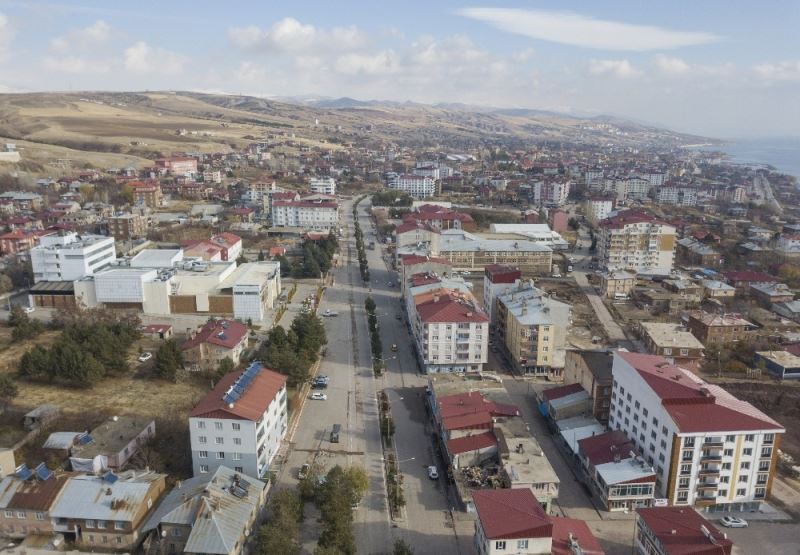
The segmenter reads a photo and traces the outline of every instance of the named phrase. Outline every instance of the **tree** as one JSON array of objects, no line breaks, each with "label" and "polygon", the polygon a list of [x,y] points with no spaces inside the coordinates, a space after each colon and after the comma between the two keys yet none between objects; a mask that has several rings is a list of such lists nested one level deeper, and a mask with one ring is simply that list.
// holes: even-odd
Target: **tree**
[{"label": "tree", "polygon": [[393,555],[414,555],[413,549],[403,540],[398,538],[395,541],[393,549]]},{"label": "tree", "polygon": [[219,363],[216,372],[216,379],[219,379],[234,370],[235,366],[233,360],[229,357],[224,357]]},{"label": "tree", "polygon": [[176,381],[178,370],[183,367],[184,361],[182,352],[173,338],[165,341],[160,345],[156,355],[156,359],[153,374],[159,378],[171,381]]},{"label": "tree", "polygon": [[14,399],[19,393],[18,387],[15,381],[7,374],[2,374],[0,377],[0,403],[4,409],[12,399]]},{"label": "tree", "polygon": [[258,259],[256,260],[260,261],[258,262],[265,261],[265,254],[263,250],[264,249],[261,249],[258,254]]},{"label": "tree", "polygon": [[278,255],[276,258],[280,265],[281,277],[287,277],[293,275],[293,270],[292,265],[288,258],[284,255]]},{"label": "tree", "polygon": [[10,277],[4,274],[0,274],[0,293],[6,293],[12,290],[14,286],[13,282]]},{"label": "tree", "polygon": [[236,260],[237,265],[241,265],[248,262],[248,260],[246,256],[245,256],[243,252]]},{"label": "tree", "polygon": [[272,494],[268,508],[268,516],[266,524],[261,526],[256,537],[254,553],[261,555],[282,554],[295,555],[300,552],[299,530],[298,523],[302,514],[302,507],[300,499],[296,493],[290,490],[281,490]]}]

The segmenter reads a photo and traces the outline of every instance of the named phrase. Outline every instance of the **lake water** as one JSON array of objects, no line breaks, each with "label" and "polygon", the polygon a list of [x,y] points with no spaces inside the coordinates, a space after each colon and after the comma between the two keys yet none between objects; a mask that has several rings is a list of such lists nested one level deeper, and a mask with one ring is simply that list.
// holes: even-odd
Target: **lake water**
[{"label": "lake water", "polygon": [[742,139],[713,148],[716,150],[720,150],[728,154],[732,162],[743,163],[768,164],[775,167],[778,171],[792,175],[800,179],[800,137],[785,137],[783,138],[755,139]]}]

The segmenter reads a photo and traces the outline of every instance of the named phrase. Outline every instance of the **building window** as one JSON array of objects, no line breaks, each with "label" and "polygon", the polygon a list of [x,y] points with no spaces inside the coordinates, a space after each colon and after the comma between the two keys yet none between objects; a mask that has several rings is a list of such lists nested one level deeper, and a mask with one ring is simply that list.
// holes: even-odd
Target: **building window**
[{"label": "building window", "polygon": [[198,443],[202,444],[206,444],[207,442],[207,437],[205,436],[198,436]]},{"label": "building window", "polygon": [[232,453],[232,460],[241,460],[241,453],[237,452],[233,452],[235,453]]},{"label": "building window", "polygon": [[105,529],[106,527],[106,521],[104,520],[98,520],[97,523],[97,528],[100,529]]},{"label": "building window", "polygon": [[745,437],[745,441],[748,442],[753,442],[755,437],[754,434],[747,434]]},{"label": "building window", "polygon": [[235,472],[243,473],[243,467],[239,466],[235,466],[237,467],[234,467]]},{"label": "building window", "polygon": [[215,422],[215,429],[217,430],[221,430],[223,429],[223,425],[222,422]]},{"label": "building window", "polygon": [[721,497],[726,497],[728,493],[728,490],[726,489],[720,489],[718,493],[718,496]]},{"label": "building window", "polygon": [[114,529],[117,530],[124,530],[125,526],[125,523],[121,521],[115,521],[114,525]]},{"label": "building window", "polygon": [[496,541],[495,544],[495,549],[498,550],[505,550],[506,548],[506,542],[504,541]]},{"label": "building window", "polygon": [[196,423],[196,427],[199,429],[205,429],[206,425],[205,421],[197,421]]},{"label": "building window", "polygon": [[85,526],[87,529],[91,529],[95,528],[95,521],[93,520],[86,520],[85,522]]},{"label": "building window", "polygon": [[744,470],[748,470],[750,467],[750,463],[748,462],[742,462],[740,466],[741,469]]},{"label": "building window", "polygon": [[739,496],[745,496],[746,494],[746,488],[738,488],[736,491],[736,495]]},{"label": "building window", "polygon": [[10,510],[6,510],[5,513],[5,517],[8,518],[13,518],[14,516],[14,512]]},{"label": "building window", "polygon": [[528,549],[528,544],[529,540],[525,539],[523,540],[518,540],[517,543],[517,549]]},{"label": "building window", "polygon": [[679,491],[677,495],[677,502],[680,503],[686,503],[688,499],[688,492],[686,491]]},{"label": "building window", "polygon": [[224,444],[224,440],[223,437],[215,437],[215,444],[220,445]]},{"label": "building window", "polygon": [[117,536],[116,539],[117,544],[121,544],[123,543],[123,539],[122,536]]},{"label": "building window", "polygon": [[216,458],[217,460],[221,460],[225,458],[225,453],[223,452],[217,452],[216,454]]},{"label": "building window", "polygon": [[729,457],[733,456],[733,449],[725,449],[723,453],[725,455],[723,456]]},{"label": "building window", "polygon": [[759,498],[764,498],[766,493],[766,488],[761,487],[757,487],[756,489],[755,487],[755,493],[754,497],[758,499]]},{"label": "building window", "polygon": [[[687,447],[694,447],[695,445],[695,438],[693,437],[686,437],[684,441],[684,446]],[[654,418],[654,423],[657,424],[657,423]]]},{"label": "building window", "polygon": [[743,451],[743,456],[752,456],[752,448],[744,448]]},{"label": "building window", "polygon": [[242,442],[241,438],[233,438],[233,441],[234,445],[241,445],[242,443]]},{"label": "building window", "polygon": [[199,458],[207,458],[208,456],[208,452],[206,451],[199,451],[198,454]]},{"label": "building window", "polygon": [[741,483],[747,483],[748,479],[748,476],[746,475],[740,475],[738,478],[738,482]]},{"label": "building window", "polygon": [[763,447],[761,451],[761,457],[763,458],[767,458],[771,457],[772,452],[772,448],[770,447]]},{"label": "building window", "polygon": [[240,423],[232,423],[232,428],[234,431],[238,431],[242,428],[241,427]]},{"label": "building window", "polygon": [[730,462],[727,462],[722,464],[722,469],[725,470],[729,470],[733,467],[732,466]]},{"label": "building window", "polygon": [[208,473],[209,469],[208,465],[200,465],[200,473]]}]

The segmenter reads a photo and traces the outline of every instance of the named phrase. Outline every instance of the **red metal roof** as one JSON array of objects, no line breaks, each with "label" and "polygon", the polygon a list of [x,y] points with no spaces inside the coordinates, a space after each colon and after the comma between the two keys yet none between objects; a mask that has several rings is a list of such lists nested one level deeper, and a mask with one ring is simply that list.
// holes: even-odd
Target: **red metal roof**
[{"label": "red metal roof", "polygon": [[162,333],[169,330],[173,327],[168,324],[150,324],[142,327],[142,333]]},{"label": "red metal roof", "polygon": [[729,271],[729,272],[722,273],[729,282],[760,282],[767,283],[778,282],[777,278],[765,273],[756,271]]},{"label": "red metal roof", "polygon": [[503,283],[512,284],[522,276],[521,272],[517,267],[498,264],[490,264],[485,267],[485,276],[493,283]]},{"label": "red metal roof", "polygon": [[466,414],[462,414],[450,417],[441,417],[441,426],[446,431],[469,429],[491,429],[493,422],[492,415],[488,412],[480,411]]},{"label": "red metal roof", "polygon": [[241,419],[258,421],[270,404],[286,383],[286,376],[267,368],[263,368],[255,377],[239,398],[231,405],[222,400],[225,393],[242,373],[241,371],[232,372],[224,376],[212,391],[207,394],[193,409],[190,416],[195,417]]},{"label": "red metal roof", "polygon": [[588,526],[584,521],[565,517],[554,516],[550,518],[553,525],[551,555],[574,555],[575,551],[570,548],[570,539],[577,541],[582,555],[604,555],[605,553],[596,538],[592,533]]},{"label": "red metal roof", "polygon": [[454,455],[482,449],[486,449],[497,445],[497,439],[492,431],[452,439],[447,442],[447,450],[450,455]]},{"label": "red metal roof", "polygon": [[595,466],[611,462],[618,456],[622,459],[630,458],[630,452],[635,450],[634,444],[629,441],[625,433],[620,430],[614,430],[609,432],[585,438],[578,441],[579,451]]},{"label": "red metal roof", "polygon": [[417,311],[422,322],[425,323],[442,323],[446,322],[463,323],[485,323],[489,321],[488,317],[479,307],[475,306],[469,305],[448,295],[443,295],[437,298],[417,305]]},{"label": "red metal roof", "polygon": [[242,238],[232,233],[226,232],[221,233],[211,237],[211,241],[217,244],[229,249],[237,244],[242,242]]},{"label": "red metal roof", "polygon": [[[666,555],[684,555],[723,554],[728,555],[732,552],[733,542],[725,537],[715,526],[690,507],[650,507],[638,509],[639,526],[645,525],[660,542]],[[713,544],[700,527],[705,527],[714,540]]]},{"label": "red metal roof", "polygon": [[543,391],[542,396],[546,401],[550,401],[564,397],[584,390],[581,384],[575,383],[556,387]]},{"label": "red metal roof", "polygon": [[506,539],[545,538],[552,536],[553,524],[530,489],[525,487],[517,489],[503,489],[481,490],[472,493],[479,521],[486,538],[491,540]]},{"label": "red metal roof", "polygon": [[222,320],[213,320],[205,324],[195,336],[195,337],[184,342],[181,348],[183,350],[187,350],[206,342],[229,349],[233,348],[241,342],[246,336],[248,332],[247,326],[237,321],[224,319]]}]

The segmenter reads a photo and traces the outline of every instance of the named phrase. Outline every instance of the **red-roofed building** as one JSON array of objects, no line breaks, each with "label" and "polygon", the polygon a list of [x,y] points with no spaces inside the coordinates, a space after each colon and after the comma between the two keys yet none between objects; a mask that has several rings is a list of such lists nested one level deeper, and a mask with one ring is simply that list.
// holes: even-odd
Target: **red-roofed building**
[{"label": "red-roofed building", "polygon": [[675,227],[643,210],[636,209],[622,211],[599,222],[597,242],[597,255],[603,268],[611,270],[630,270],[640,273],[669,275],[673,267],[677,236]]},{"label": "red-roofed building", "polygon": [[192,334],[191,338],[184,342],[181,347],[186,365],[192,370],[215,370],[223,359],[230,358],[235,365],[239,364],[241,355],[247,344],[248,336],[247,326],[234,320],[212,320],[202,326],[198,332]]},{"label": "red-roofed building", "polygon": [[657,482],[656,495],[675,505],[715,506],[715,510],[749,511],[758,509],[769,493],[777,464],[777,453],[784,427],[747,402],[738,399],[720,387],[703,381],[689,371],[674,365],[661,356],[619,351],[614,353],[612,403],[608,426],[613,430],[622,430],[637,449],[656,470]]},{"label": "red-roofed building", "polygon": [[690,507],[652,507],[637,510],[636,536],[636,553],[640,555],[732,555],[733,542],[710,522]]},{"label": "red-roofed building", "polygon": [[238,259],[242,252],[243,246],[241,237],[228,232],[224,232],[211,237],[210,242],[222,249],[222,260],[225,261],[234,260]]},{"label": "red-roofed building", "polygon": [[244,371],[232,372],[221,378],[213,390],[206,395],[191,411],[189,420],[190,436],[194,475],[212,473],[221,465],[227,466],[240,473],[261,478],[268,472],[270,463],[277,452],[288,425],[287,416],[286,376],[264,367],[258,362],[254,362]]},{"label": "red-roofed building", "polygon": [[605,553],[598,541],[584,521],[565,517],[553,516],[551,519],[553,525],[551,555],[604,555]]},{"label": "red-roofed building", "polygon": [[489,316],[492,324],[495,324],[496,316],[496,300],[497,296],[515,287],[518,281],[522,279],[522,272],[515,266],[496,264],[489,264],[484,269],[483,292],[483,303],[484,309]]},{"label": "red-roofed building", "polygon": [[126,185],[132,189],[133,201],[134,205],[143,205],[151,208],[160,207],[163,203],[163,198],[160,184],[156,181],[149,181],[145,182],[133,181]]},{"label": "red-roofed building", "polygon": [[403,223],[416,222],[424,224],[435,230],[460,229],[471,231],[475,229],[475,224],[473,218],[468,214],[455,211],[451,209],[442,207],[437,205],[426,204],[417,208],[417,212],[406,213],[403,217]]},{"label": "red-roofed building", "polygon": [[495,489],[474,491],[472,495],[477,515],[474,541],[477,552],[481,555],[500,555],[505,553],[524,554],[550,554],[552,548],[553,526],[552,520],[545,512],[531,490],[527,488],[517,489]]},{"label": "red-roofed building", "polygon": [[737,293],[743,294],[747,294],[751,285],[756,284],[763,284],[778,283],[779,279],[763,272],[753,271],[730,271],[723,274],[728,283],[736,289]]},{"label": "red-roofed building", "polygon": [[142,335],[143,335],[152,339],[163,340],[170,339],[173,335],[173,329],[171,325],[167,324],[151,324],[147,325],[143,325],[141,329]]},{"label": "red-roofed building", "polygon": [[51,235],[57,232],[51,229],[45,230],[27,230],[19,228],[12,231],[0,235],[0,254],[5,255],[13,255],[28,251],[39,243],[40,236]]},{"label": "red-roofed building", "polygon": [[271,215],[272,225],[276,227],[295,227],[307,230],[328,231],[337,228],[339,223],[338,205],[335,201],[321,200],[273,200],[271,204]]}]

